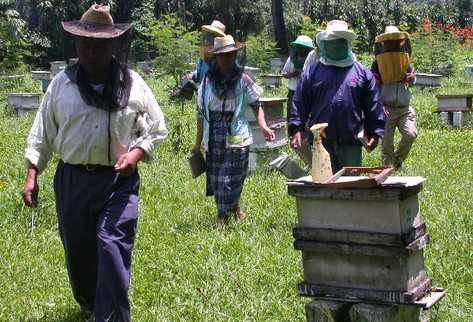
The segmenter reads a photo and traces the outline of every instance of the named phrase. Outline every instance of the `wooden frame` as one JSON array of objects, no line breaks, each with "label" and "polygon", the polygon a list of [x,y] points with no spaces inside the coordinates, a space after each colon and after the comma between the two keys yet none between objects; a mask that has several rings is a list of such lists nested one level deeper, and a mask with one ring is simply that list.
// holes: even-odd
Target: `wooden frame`
[{"label": "wooden frame", "polygon": [[316,241],[294,240],[294,248],[297,250],[306,251],[310,251],[314,250],[333,253],[334,252],[346,254],[357,254],[362,255],[383,257],[404,256],[409,256],[416,252],[425,248],[429,241],[429,236],[426,234],[411,242],[409,245],[398,247],[375,245],[350,244],[335,242],[320,242]]},{"label": "wooden frame", "polygon": [[[424,310],[427,310],[431,308],[445,297],[448,291],[442,288],[438,288],[434,287],[427,293],[419,299],[411,303],[400,303],[402,305],[410,305],[420,307]],[[362,302],[356,299],[352,298],[339,298],[327,295],[328,296],[311,296],[313,299],[329,301],[345,302],[357,304],[356,303],[376,304],[393,305],[392,302],[388,302],[365,300]],[[399,303],[393,303],[398,305]]]},{"label": "wooden frame", "polygon": [[[354,188],[373,187],[378,185],[384,182],[389,175],[393,173],[394,169],[393,167],[344,167],[330,178],[322,184],[327,186],[331,186],[341,188],[348,188],[352,187]],[[358,180],[350,182],[336,182],[340,177],[346,175],[353,175],[357,176],[365,173],[370,174],[375,174],[375,176],[366,178],[361,178]]]},{"label": "wooden frame", "polygon": [[[337,299],[337,300],[368,303],[366,302],[393,304],[411,304],[416,305],[416,302],[422,300],[424,297],[432,292],[432,282],[430,279],[426,279],[416,288],[407,292],[401,291],[369,290],[353,288],[337,287],[322,285],[318,284],[300,283],[298,287],[300,295],[309,297]],[[425,305],[420,303],[418,305],[420,306]]]},{"label": "wooden frame", "polygon": [[427,233],[427,228],[425,224],[422,224],[402,234],[393,234],[374,232],[355,231],[332,229],[326,229],[306,227],[301,227],[296,225],[293,229],[293,235],[294,239],[302,241],[309,241],[356,244],[371,245],[397,247],[402,247],[410,245],[414,241]]}]

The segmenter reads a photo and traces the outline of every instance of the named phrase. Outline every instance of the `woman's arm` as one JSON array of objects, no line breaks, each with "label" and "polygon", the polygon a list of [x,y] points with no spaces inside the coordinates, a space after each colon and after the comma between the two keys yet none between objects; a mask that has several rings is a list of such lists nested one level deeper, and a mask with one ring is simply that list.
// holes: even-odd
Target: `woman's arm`
[{"label": "woman's arm", "polygon": [[201,150],[201,144],[203,137],[203,120],[201,117],[197,117],[197,126],[195,143],[191,150],[194,154],[195,153]]},{"label": "woman's arm", "polygon": [[265,114],[260,102],[258,100],[256,107],[258,124],[261,129],[264,136],[267,141],[272,141],[275,139],[275,135],[274,131],[270,129],[267,125],[265,118]]}]

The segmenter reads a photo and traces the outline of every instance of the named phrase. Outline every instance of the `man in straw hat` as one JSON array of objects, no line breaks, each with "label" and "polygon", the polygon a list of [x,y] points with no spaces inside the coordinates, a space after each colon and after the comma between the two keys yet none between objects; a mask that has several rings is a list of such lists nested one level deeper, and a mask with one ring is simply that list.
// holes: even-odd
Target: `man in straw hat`
[{"label": "man in straw hat", "polygon": [[311,141],[309,134],[305,135],[307,128],[317,123],[328,123],[323,143],[331,158],[332,168],[335,172],[345,166],[360,166],[362,161],[361,144],[356,136],[364,127],[365,138],[369,147],[374,148],[377,144],[384,131],[384,115],[376,81],[372,73],[361,64],[355,61],[351,45],[356,36],[354,32],[349,30],[346,22],[338,20],[329,21],[326,29],[315,36],[321,59],[303,73],[295,94],[289,116],[289,124],[291,136],[291,146],[297,149]]},{"label": "man in straw hat", "polygon": [[211,24],[202,26],[201,31],[201,38],[200,57],[196,64],[196,70],[191,73],[186,74],[182,76],[180,84],[176,90],[172,94],[173,97],[179,97],[187,99],[191,99],[195,91],[205,77],[212,63],[213,54],[208,51],[212,49],[215,37],[221,37],[225,36],[225,25],[218,20],[214,20]]},{"label": "man in straw hat", "polygon": [[[381,85],[381,95],[383,102],[386,119],[385,131],[382,144],[382,160],[385,165],[392,165],[398,170],[408,155],[417,135],[415,110],[410,106],[411,93],[409,87],[415,80],[415,75],[413,67],[410,63],[411,49],[409,33],[405,32],[400,32],[398,28],[394,26],[387,26],[384,33],[376,37],[375,42],[375,53],[376,59],[373,63],[371,70]],[[401,137],[396,150],[394,146],[394,136],[396,128],[398,127]]]},{"label": "man in straw hat", "polygon": [[200,58],[196,65],[196,69],[193,74],[193,79],[198,85],[205,78],[206,74],[209,70],[211,61],[214,56],[210,51],[213,47],[215,37],[224,37],[225,35],[226,26],[222,22],[215,20],[209,25],[203,25],[201,29],[201,37]]},{"label": "man in straw hat", "polygon": [[94,4],[84,13],[79,21],[63,22],[63,29],[74,36],[79,62],[60,73],[53,79],[44,97],[27,140],[26,157],[28,166],[23,191],[24,203],[31,208],[38,205],[38,190],[37,177],[45,168],[53,152],[60,156],[54,180],[54,187],[60,237],[64,248],[67,268],[74,297],[84,312],[95,316],[95,321],[130,321],[130,306],[128,298],[132,250],[135,237],[138,214],[138,192],[140,182],[137,167],[139,160],[153,160],[153,150],[167,135],[163,114],[150,89],[138,74],[126,68],[126,61],[122,62],[113,54],[114,42],[128,34],[131,24],[114,24],[108,6]]}]

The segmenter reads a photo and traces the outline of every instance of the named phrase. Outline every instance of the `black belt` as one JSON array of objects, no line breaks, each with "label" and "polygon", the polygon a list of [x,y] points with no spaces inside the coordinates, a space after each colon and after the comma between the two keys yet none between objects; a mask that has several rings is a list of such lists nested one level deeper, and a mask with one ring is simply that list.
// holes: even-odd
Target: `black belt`
[{"label": "black belt", "polygon": [[109,171],[114,170],[114,166],[112,165],[101,165],[89,164],[85,165],[79,164],[73,164],[65,163],[65,165],[72,167],[90,172],[105,171]]}]

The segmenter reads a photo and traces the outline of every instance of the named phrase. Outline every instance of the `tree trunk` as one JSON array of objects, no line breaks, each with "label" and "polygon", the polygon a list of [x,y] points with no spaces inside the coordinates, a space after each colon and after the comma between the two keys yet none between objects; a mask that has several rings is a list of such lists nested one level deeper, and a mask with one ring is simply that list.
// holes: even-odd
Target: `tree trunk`
[{"label": "tree trunk", "polygon": [[272,0],[272,5],[271,9],[272,15],[273,33],[274,39],[275,39],[282,54],[287,55],[289,51],[288,48],[287,34],[284,19],[283,4],[283,0]]},{"label": "tree trunk", "polygon": [[180,21],[184,26],[186,23],[186,12],[185,1],[183,0],[176,0],[177,10],[178,16]]},{"label": "tree trunk", "polygon": [[312,1],[310,0],[304,0],[303,3],[303,14],[310,17],[312,13]]},{"label": "tree trunk", "polygon": [[28,22],[29,28],[35,30],[39,25],[39,23],[40,15],[37,3],[37,0],[31,0],[30,6],[30,10],[28,16]]}]

